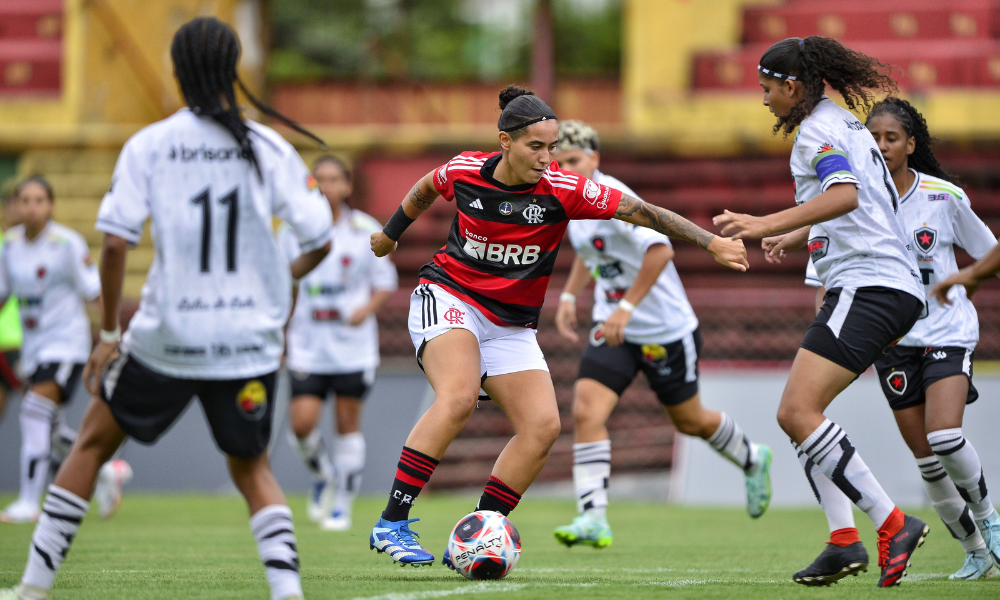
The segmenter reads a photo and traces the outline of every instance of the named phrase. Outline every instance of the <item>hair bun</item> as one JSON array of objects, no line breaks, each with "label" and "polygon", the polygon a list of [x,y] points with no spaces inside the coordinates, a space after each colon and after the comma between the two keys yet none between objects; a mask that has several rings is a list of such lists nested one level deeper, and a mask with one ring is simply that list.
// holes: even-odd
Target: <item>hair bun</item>
[{"label": "hair bun", "polygon": [[517,85],[509,85],[499,92],[499,107],[501,111],[505,109],[508,104],[516,98],[525,95],[534,95],[534,92],[525,89]]}]

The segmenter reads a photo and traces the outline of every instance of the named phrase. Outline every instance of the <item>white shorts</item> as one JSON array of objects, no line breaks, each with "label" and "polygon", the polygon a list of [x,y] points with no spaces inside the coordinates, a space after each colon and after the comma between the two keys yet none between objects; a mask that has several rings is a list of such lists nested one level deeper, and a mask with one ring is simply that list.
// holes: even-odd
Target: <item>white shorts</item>
[{"label": "white shorts", "polygon": [[529,328],[497,325],[484,316],[478,309],[465,303],[451,294],[445,289],[435,284],[419,284],[412,294],[408,323],[410,336],[416,349],[417,359],[420,364],[424,345],[432,339],[454,328],[466,329],[475,335],[480,344],[481,376],[484,381],[488,377],[530,370],[549,371],[536,337],[536,331]]}]

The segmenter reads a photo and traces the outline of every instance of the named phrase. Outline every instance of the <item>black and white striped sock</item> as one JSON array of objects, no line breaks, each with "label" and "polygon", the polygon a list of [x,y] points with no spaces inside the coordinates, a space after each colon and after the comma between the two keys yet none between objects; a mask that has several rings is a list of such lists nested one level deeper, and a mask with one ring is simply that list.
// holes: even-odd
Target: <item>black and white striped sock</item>
[{"label": "black and white striped sock", "polygon": [[964,436],[960,427],[927,433],[927,439],[936,457],[955,484],[959,493],[968,505],[976,521],[989,517],[994,511],[988,492],[981,462],[977,452]]},{"label": "black and white striped sock", "polygon": [[811,487],[827,518],[830,531],[832,532],[847,528],[856,528],[853,513],[853,504],[835,484],[820,470],[816,466],[808,455],[795,442],[791,441],[793,447],[804,470]]},{"label": "black and white striped sock", "polygon": [[585,443],[577,443],[573,445],[574,457],[573,477],[578,509],[579,514],[590,512],[600,515],[605,515],[608,499],[607,491],[609,486],[611,451],[611,441],[607,439],[595,442]]},{"label": "black and white striped sock", "polygon": [[985,549],[985,543],[977,527],[969,508],[938,459],[933,455],[928,457],[916,459],[921,474],[925,489],[934,509],[954,538],[960,542],[966,552]]},{"label": "black and white striped sock", "polygon": [[278,600],[302,595],[297,546],[292,520],[292,513],[289,507],[284,505],[270,505],[260,510],[251,516],[250,523],[253,534],[258,546],[259,554],[265,568],[265,573],[271,589],[272,600]]},{"label": "black and white striped sock", "polygon": [[70,492],[55,485],[50,485],[40,518],[34,532],[27,565],[22,580],[25,584],[45,589],[51,589],[56,575],[69,550],[70,546],[89,507],[89,502]]},{"label": "black and white striped sock", "polygon": [[855,505],[869,516],[876,528],[881,527],[895,508],[894,504],[883,489],[860,456],[842,428],[828,419],[823,422],[800,446],[815,464]]},{"label": "black and white striped sock", "polygon": [[750,441],[737,422],[724,412],[720,412],[721,421],[719,426],[713,434],[706,440],[714,449],[746,472],[750,472],[759,463],[756,445]]}]

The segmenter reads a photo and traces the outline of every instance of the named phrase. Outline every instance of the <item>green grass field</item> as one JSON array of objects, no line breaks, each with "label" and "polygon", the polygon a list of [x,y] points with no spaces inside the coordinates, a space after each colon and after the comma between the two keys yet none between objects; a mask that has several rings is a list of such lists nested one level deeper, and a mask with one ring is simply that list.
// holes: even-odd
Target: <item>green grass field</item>
[{"label": "green grass field", "polygon": [[[359,500],[352,532],[323,533],[305,519],[303,498],[292,498],[301,555],[304,590],[307,598],[377,598],[381,600],[415,600],[476,594],[477,598],[715,598],[878,598],[1000,598],[1000,579],[976,582],[949,582],[946,577],[960,566],[963,556],[960,548],[930,511],[917,512],[931,525],[931,533],[900,589],[878,591],[874,532],[862,514],[858,521],[872,561],[869,573],[847,579],[830,588],[806,588],[790,581],[791,573],[811,562],[826,540],[826,524],[820,510],[774,510],[754,522],[741,510],[680,508],[648,503],[614,503],[608,512],[616,537],[613,547],[599,551],[587,547],[568,549],[556,544],[550,530],[575,516],[572,502],[527,499],[512,516],[522,535],[524,549],[517,569],[503,582],[472,583],[439,565],[417,569],[393,566],[388,558],[368,550],[367,535],[383,503],[374,499]],[[81,599],[269,598],[241,499],[227,496],[152,496],[128,495],[117,517],[104,523],[94,513],[85,521],[57,581],[53,598]],[[475,498],[440,495],[422,496],[413,514],[423,519],[415,526],[432,552],[439,554],[452,525],[473,506]],[[23,568],[32,527],[4,525],[0,527],[0,587],[15,585]]]}]

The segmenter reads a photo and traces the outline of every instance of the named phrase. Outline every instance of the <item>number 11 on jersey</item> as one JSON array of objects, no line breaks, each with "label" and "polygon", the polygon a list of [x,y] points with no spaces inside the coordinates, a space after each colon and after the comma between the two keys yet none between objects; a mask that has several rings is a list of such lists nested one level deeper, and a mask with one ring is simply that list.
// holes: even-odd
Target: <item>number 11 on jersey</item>
[{"label": "number 11 on jersey", "polygon": [[[200,270],[204,273],[210,272],[212,218],[212,205],[210,187],[206,189],[190,201],[194,204],[202,206],[202,232],[201,237]],[[236,261],[236,252],[238,215],[238,189],[234,189],[219,200],[219,204],[228,206],[226,251],[227,272],[236,272],[237,268]]]}]

